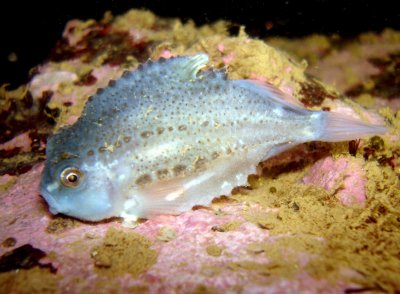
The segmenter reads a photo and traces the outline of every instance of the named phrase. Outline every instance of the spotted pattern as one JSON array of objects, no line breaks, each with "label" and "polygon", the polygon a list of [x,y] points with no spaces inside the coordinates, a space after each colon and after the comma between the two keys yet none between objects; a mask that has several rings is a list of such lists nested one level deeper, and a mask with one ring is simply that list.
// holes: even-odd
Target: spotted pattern
[{"label": "spotted pattern", "polygon": [[[311,117],[308,111],[294,111],[266,96],[265,90],[246,82],[227,80],[225,72],[217,70],[206,70],[198,73],[200,66],[197,56],[175,58],[158,62],[151,62],[141,65],[137,70],[126,73],[118,80],[110,82],[109,86],[97,92],[88,102],[81,117],[73,126],[64,129],[49,140],[47,148],[47,155],[51,162],[61,162],[65,160],[74,160],[79,165],[84,164],[92,169],[95,174],[98,170],[97,165],[109,169],[109,172],[99,171],[121,183],[129,183],[129,187],[142,186],[160,180],[189,176],[204,170],[221,160],[228,160],[238,152],[243,152],[261,144],[270,143],[271,147],[290,141],[304,141],[308,137],[313,138],[310,126]],[[48,165],[46,173],[51,175],[57,172],[58,166]]]}]

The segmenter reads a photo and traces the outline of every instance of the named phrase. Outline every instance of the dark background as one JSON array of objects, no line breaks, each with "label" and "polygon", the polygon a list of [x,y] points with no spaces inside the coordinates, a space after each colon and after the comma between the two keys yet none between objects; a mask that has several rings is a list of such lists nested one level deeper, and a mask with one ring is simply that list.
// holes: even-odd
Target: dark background
[{"label": "dark background", "polygon": [[[345,37],[350,37],[366,31],[380,31],[388,26],[400,31],[400,11],[398,1],[342,1],[316,0],[302,1],[298,0],[274,1],[253,1],[249,0],[237,1],[221,1],[215,0],[211,2],[198,0],[178,1],[172,0],[138,1],[120,0],[88,0],[74,1],[70,0],[36,1],[6,0],[0,5],[0,84],[7,82],[11,84],[9,88],[13,88],[26,81],[29,69],[45,60],[54,44],[61,36],[64,27],[67,21],[75,18],[83,20],[93,18],[97,20],[101,19],[106,10],[111,10],[114,15],[120,14],[131,8],[146,8],[151,10],[159,16],[172,17],[179,17],[184,20],[192,19],[199,25],[221,19],[229,20],[237,23],[246,25],[246,32],[253,36],[260,37],[275,35],[291,37],[297,37],[315,33],[329,34],[337,33]],[[15,52],[18,58],[17,62],[10,62],[8,57],[11,52]],[[266,29],[266,23],[272,24],[272,28]]]}]

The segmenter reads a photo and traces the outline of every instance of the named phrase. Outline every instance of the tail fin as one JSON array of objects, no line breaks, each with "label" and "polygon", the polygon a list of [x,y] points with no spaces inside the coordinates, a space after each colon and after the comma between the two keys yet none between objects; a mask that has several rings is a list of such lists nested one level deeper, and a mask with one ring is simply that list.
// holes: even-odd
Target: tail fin
[{"label": "tail fin", "polygon": [[358,138],[368,136],[382,134],[388,130],[385,126],[368,124],[349,116],[338,113],[332,112],[325,112],[323,117],[325,118],[325,127],[322,128],[321,134],[318,140],[332,142],[352,140]]}]

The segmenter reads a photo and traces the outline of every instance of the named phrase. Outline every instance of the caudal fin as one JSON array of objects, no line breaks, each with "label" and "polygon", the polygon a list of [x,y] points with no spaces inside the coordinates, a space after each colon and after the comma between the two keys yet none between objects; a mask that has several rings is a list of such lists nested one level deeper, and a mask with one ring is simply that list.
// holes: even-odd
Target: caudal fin
[{"label": "caudal fin", "polygon": [[375,135],[382,134],[386,132],[387,128],[381,125],[375,125],[369,124],[343,114],[332,112],[324,112],[325,123],[325,127],[321,130],[321,134],[318,140],[332,142],[352,140],[358,138]]}]

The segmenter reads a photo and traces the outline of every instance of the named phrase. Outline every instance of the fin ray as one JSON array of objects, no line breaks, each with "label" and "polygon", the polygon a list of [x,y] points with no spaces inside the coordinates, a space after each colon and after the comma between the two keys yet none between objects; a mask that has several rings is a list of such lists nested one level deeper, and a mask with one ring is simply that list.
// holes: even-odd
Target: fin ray
[{"label": "fin ray", "polygon": [[232,82],[241,87],[257,94],[270,100],[271,102],[279,104],[284,106],[288,111],[295,112],[301,115],[309,114],[307,113],[311,112],[302,106],[300,102],[290,95],[283,92],[275,86],[268,84],[266,84],[256,80],[236,80]]},{"label": "fin ray", "polygon": [[[153,70],[157,76],[157,78],[160,73],[160,68],[167,69],[163,71],[163,80],[180,81],[189,81],[197,79],[197,74],[201,68],[205,67],[209,60],[208,54],[203,53],[199,53],[192,56],[185,56],[173,57],[169,59],[165,59],[161,61],[153,61],[150,63],[144,63],[141,69],[146,74],[151,74]],[[134,71],[134,73],[138,71]]]},{"label": "fin ray", "polygon": [[209,172],[206,172],[202,174],[189,177],[176,178],[155,183],[147,186],[140,189],[139,193],[143,200],[143,206],[146,213],[150,215],[155,214],[178,214],[187,208],[182,209],[190,199],[188,199],[188,192],[193,186],[200,185],[209,179],[213,174]]},{"label": "fin ray", "polygon": [[324,112],[323,118],[325,119],[325,126],[321,131],[320,136],[316,139],[319,140],[329,142],[336,142],[341,141],[352,140],[356,138],[374,135],[382,134],[386,132],[387,128],[381,125],[376,125],[365,123],[362,121],[349,116],[334,112]]}]

